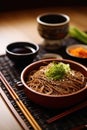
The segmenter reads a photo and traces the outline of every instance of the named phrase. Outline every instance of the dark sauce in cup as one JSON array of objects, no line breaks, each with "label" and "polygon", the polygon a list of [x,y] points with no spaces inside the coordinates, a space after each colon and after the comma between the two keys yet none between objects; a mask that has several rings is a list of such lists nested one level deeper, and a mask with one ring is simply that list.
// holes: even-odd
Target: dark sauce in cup
[{"label": "dark sauce in cup", "polygon": [[15,49],[14,47],[11,51],[14,53],[19,54],[25,54],[35,52],[35,49],[31,47],[17,47]]},{"label": "dark sauce in cup", "polygon": [[41,21],[46,23],[55,24],[62,23],[66,21],[66,19],[63,15],[49,14],[50,15],[45,15],[40,18]]}]

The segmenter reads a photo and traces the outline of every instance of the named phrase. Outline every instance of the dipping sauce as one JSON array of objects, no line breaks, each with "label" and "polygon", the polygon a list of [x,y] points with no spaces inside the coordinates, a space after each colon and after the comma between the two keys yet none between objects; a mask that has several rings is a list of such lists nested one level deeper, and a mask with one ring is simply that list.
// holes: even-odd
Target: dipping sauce
[{"label": "dipping sauce", "polygon": [[82,58],[87,58],[87,49],[83,47],[74,47],[69,49],[69,53],[74,56]]},{"label": "dipping sauce", "polygon": [[9,44],[8,44],[6,48],[6,54],[11,61],[19,67],[22,66],[20,67],[24,67],[32,62],[37,55],[39,50],[39,46],[37,44],[29,42],[14,42]]},{"label": "dipping sauce", "polygon": [[48,15],[44,15],[40,17],[40,20],[45,23],[54,24],[56,24],[66,22],[67,18],[63,15],[59,14],[46,14]]},{"label": "dipping sauce", "polygon": [[35,49],[31,47],[25,47],[27,46],[23,47],[18,47],[14,48],[11,50],[13,53],[20,54],[25,54],[35,52]]}]

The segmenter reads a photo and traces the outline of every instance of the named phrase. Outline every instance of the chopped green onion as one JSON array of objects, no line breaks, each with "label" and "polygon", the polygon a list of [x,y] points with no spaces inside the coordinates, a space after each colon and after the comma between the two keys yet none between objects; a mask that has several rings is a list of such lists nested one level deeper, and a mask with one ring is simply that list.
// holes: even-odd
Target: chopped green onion
[{"label": "chopped green onion", "polygon": [[49,79],[58,80],[62,78],[63,78],[63,76],[69,72],[70,72],[70,65],[69,64],[65,64],[65,63],[60,62],[58,63],[52,63],[47,69],[45,73],[45,74]]}]

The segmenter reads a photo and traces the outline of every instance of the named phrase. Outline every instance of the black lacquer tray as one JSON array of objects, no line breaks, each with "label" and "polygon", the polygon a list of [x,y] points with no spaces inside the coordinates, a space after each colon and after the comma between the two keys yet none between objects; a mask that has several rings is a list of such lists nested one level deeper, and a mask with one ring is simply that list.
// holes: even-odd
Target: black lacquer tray
[{"label": "black lacquer tray", "polygon": [[[23,71],[24,66],[19,67],[19,66],[14,65],[8,58],[6,55],[1,55],[0,58],[0,70],[3,74],[7,80],[19,97],[23,102],[28,110],[29,110],[35,119],[42,129],[43,130],[69,130],[74,127],[82,124],[86,124],[87,122],[87,108],[82,109],[61,119],[54,122],[50,124],[47,123],[46,120],[56,115],[62,111],[65,111],[63,110],[52,110],[41,107],[40,106],[35,104],[27,98],[23,90],[24,89],[21,89],[17,88],[15,84],[19,81],[20,81],[20,76],[22,69]],[[9,99],[11,103],[16,110],[24,121],[30,130],[33,130],[33,128],[29,122],[27,120],[18,107],[14,101],[11,97],[7,90],[3,84],[4,83],[0,82],[0,87],[2,88]],[[60,54],[63,58],[67,59],[71,59],[70,58],[66,53],[65,50],[67,45],[78,43],[75,39],[69,38],[65,40],[62,47],[56,51],[54,52]],[[39,53],[36,58],[33,62],[40,60],[44,53],[49,53],[51,52],[43,48],[43,46],[40,46],[40,50]],[[85,63],[80,63],[85,65],[87,64]],[[76,61],[79,62],[81,61]],[[52,53],[54,53],[53,51]]]}]

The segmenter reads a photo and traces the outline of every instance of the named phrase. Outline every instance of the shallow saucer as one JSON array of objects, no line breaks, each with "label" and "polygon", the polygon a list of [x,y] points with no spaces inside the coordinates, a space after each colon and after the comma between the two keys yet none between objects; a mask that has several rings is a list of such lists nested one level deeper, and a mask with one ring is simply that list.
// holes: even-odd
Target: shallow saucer
[{"label": "shallow saucer", "polygon": [[58,59],[63,59],[61,55],[54,53],[47,53],[43,55],[42,58],[43,59],[53,59],[51,58],[55,59],[53,58]]},{"label": "shallow saucer", "polygon": [[[85,61],[87,61],[87,45],[81,44],[76,44],[72,45],[69,45],[66,49],[66,53],[72,58],[76,60]],[[77,54],[78,54],[78,55],[77,56]]]}]

